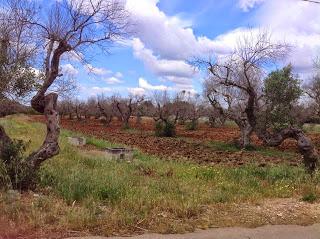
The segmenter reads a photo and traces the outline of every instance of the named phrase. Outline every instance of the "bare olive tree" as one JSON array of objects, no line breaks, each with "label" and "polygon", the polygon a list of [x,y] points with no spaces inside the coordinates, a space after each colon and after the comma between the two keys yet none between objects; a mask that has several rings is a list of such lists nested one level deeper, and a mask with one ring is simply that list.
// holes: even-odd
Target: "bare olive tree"
[{"label": "bare olive tree", "polygon": [[118,97],[113,97],[113,99],[114,103],[123,123],[123,127],[126,128],[130,128],[129,122],[130,118],[136,110],[138,107],[138,105],[142,103],[144,99],[144,97],[140,96],[136,96],[130,95],[126,98]]},{"label": "bare olive tree", "polygon": [[61,100],[63,101],[59,101],[57,107],[58,113],[59,111],[60,118],[65,118],[63,117],[68,116],[69,119],[72,119],[73,110],[72,101],[70,100]]},{"label": "bare olive tree", "polygon": [[155,91],[152,98],[154,106],[154,110],[152,114],[154,121],[156,122],[155,129],[156,136],[165,137],[173,137],[176,133],[175,128],[179,118],[179,112],[181,111],[180,104],[180,98],[176,96],[177,97],[171,97],[167,91]]},{"label": "bare olive tree", "polygon": [[104,126],[109,126],[113,118],[115,109],[114,110],[112,99],[107,97],[106,98],[103,94],[99,96],[98,97],[97,104],[99,111],[100,119]]},{"label": "bare olive tree", "polygon": [[[309,169],[314,170],[318,161],[318,154],[310,139],[305,135],[301,129],[292,124],[282,124],[282,128],[276,128],[271,124],[266,124],[266,122],[271,122],[267,117],[271,113],[275,113],[278,109],[287,110],[288,105],[284,104],[283,100],[289,100],[286,103],[295,101],[299,96],[295,91],[296,87],[293,87],[297,82],[291,74],[290,68],[275,72],[268,76],[273,94],[272,98],[264,93],[268,87],[264,81],[265,77],[264,70],[272,63],[285,56],[288,50],[288,46],[280,43],[273,43],[268,32],[261,32],[257,34],[250,32],[249,35],[244,35],[240,40],[233,54],[224,59],[219,59],[215,62],[205,62],[210,75],[207,81],[206,91],[209,95],[211,103],[223,113],[236,122],[240,129],[241,135],[239,145],[244,148],[250,146],[250,137],[255,132],[265,145],[272,146],[279,146],[286,138],[291,138],[297,141],[299,150],[304,157],[305,166]],[[277,91],[277,85],[282,87],[283,92]],[[271,108],[274,111],[267,111]]]},{"label": "bare olive tree", "polygon": [[318,74],[317,74],[312,77],[312,78],[304,87],[306,93],[311,100],[310,104],[311,104],[314,111],[314,116],[319,119],[320,119],[320,75]]},{"label": "bare olive tree", "polygon": [[92,96],[88,98],[85,105],[86,111],[86,113],[85,118],[88,119],[94,118],[98,118],[99,114],[98,104],[97,97],[93,96]]},{"label": "bare olive tree", "polygon": [[[120,39],[127,34],[128,16],[122,1],[110,0],[67,0],[55,1],[47,8],[37,8],[38,1],[32,1],[8,0],[5,8],[12,13],[7,19],[8,22],[16,22],[20,25],[27,25],[25,31],[34,36],[33,42],[40,43],[44,51],[40,52],[39,57],[43,59],[44,77],[35,95],[31,101],[31,105],[34,110],[45,115],[47,127],[47,134],[41,147],[26,158],[26,165],[32,172],[36,172],[39,168],[42,162],[58,154],[59,150],[58,138],[60,133],[59,122],[59,118],[57,110],[57,103],[58,93],[50,92],[50,88],[59,77],[61,77],[60,66],[62,56],[71,53],[77,54],[80,56],[86,56],[88,52],[97,46],[101,47],[104,51],[108,51],[110,44]],[[10,144],[11,139],[6,134],[3,127],[0,127],[0,143],[1,141],[0,154],[1,154],[6,145]],[[22,181],[23,187],[29,187],[27,182],[30,178],[26,177]]]},{"label": "bare olive tree", "polygon": [[189,130],[196,130],[198,126],[198,121],[201,116],[205,115],[205,107],[203,103],[201,95],[194,93],[189,92],[184,90],[185,91],[182,91],[178,94],[180,99],[179,100],[175,106],[179,109],[177,111],[179,115],[179,121],[181,120],[184,124],[186,121],[186,128]]},{"label": "bare olive tree", "polygon": [[220,113],[235,121],[240,129],[241,135],[239,142],[241,147],[248,147],[251,143],[250,138],[254,130],[256,123],[256,118],[254,113],[259,104],[259,100],[261,96],[261,86],[264,73],[263,68],[267,65],[274,62],[285,55],[287,51],[287,46],[283,44],[273,43],[270,39],[270,35],[266,32],[258,32],[250,31],[240,38],[234,52],[227,56],[216,59],[215,62],[207,61],[205,63],[209,72],[209,77],[205,84],[205,88],[206,94],[211,104],[218,109]]}]

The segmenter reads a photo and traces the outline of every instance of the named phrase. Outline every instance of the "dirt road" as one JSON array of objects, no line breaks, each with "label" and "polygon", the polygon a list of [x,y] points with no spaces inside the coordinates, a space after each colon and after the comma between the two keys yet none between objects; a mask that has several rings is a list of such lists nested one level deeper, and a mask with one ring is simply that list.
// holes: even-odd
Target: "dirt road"
[{"label": "dirt road", "polygon": [[302,227],[304,226],[286,225],[270,225],[252,229],[240,228],[232,227],[234,228],[221,228],[213,229],[202,231],[198,231],[194,233],[185,234],[181,235],[170,235],[148,234],[132,237],[111,237],[107,238],[101,237],[86,237],[80,239],[320,239],[320,223],[315,225],[310,226]]}]

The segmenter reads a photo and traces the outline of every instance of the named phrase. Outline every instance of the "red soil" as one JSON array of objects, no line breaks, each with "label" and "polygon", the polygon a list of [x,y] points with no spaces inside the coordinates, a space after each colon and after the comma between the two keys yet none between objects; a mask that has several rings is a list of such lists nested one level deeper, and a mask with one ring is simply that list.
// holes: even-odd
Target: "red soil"
[{"label": "red soil", "polygon": [[[212,128],[202,123],[197,131],[192,131],[185,130],[183,126],[177,126],[177,138],[163,138],[155,137],[153,133],[154,125],[153,119],[145,118],[140,125],[137,125],[134,119],[131,119],[130,124],[133,130],[121,130],[121,122],[114,120],[110,126],[106,127],[101,124],[99,120],[92,119],[79,121],[77,120],[62,119],[61,124],[62,128],[80,132],[89,135],[104,139],[116,143],[124,144],[129,146],[138,148],[142,151],[149,154],[168,159],[189,160],[200,163],[213,164],[241,165],[250,162],[255,162],[261,165],[268,163],[279,163],[285,161],[294,165],[301,161],[300,155],[294,153],[292,157],[283,157],[267,156],[255,151],[251,152],[243,151],[234,152],[218,151],[213,149],[208,144],[209,141],[213,141],[230,142],[239,136],[239,129],[230,127]],[[296,151],[295,142],[288,140],[277,148],[282,151]],[[310,134],[311,138],[316,142],[320,142],[320,134]],[[43,122],[44,118],[41,116],[33,116],[34,120]],[[258,145],[262,143],[254,136],[253,142]]]}]

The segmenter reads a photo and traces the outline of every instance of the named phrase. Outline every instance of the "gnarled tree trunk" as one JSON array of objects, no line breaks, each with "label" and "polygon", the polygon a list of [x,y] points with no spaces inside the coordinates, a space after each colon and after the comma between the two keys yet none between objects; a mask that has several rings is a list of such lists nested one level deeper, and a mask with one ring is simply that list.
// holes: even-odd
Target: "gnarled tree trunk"
[{"label": "gnarled tree trunk", "polygon": [[[43,84],[38,91],[36,95],[32,98],[31,103],[32,108],[38,112],[44,114],[46,119],[47,133],[44,141],[40,148],[27,157],[27,159],[24,165],[26,172],[21,179],[19,183],[21,189],[27,189],[31,186],[30,181],[32,183],[37,172],[40,167],[41,163],[50,158],[51,158],[59,153],[59,146],[58,141],[60,132],[59,121],[59,115],[57,109],[57,101],[58,95],[55,93],[46,94],[48,89],[59,75],[60,58],[63,53],[70,50],[70,46],[64,41],[60,41],[58,46],[54,51],[53,48],[54,40],[49,43],[47,55],[45,62],[46,68],[46,77]],[[3,129],[0,125],[0,153],[2,153],[2,148],[12,142]]]},{"label": "gnarled tree trunk", "polygon": [[265,145],[273,147],[278,146],[285,140],[289,138],[295,139],[297,141],[297,145],[300,153],[302,154],[304,163],[306,168],[309,172],[314,172],[317,167],[319,163],[319,155],[317,150],[314,146],[311,141],[304,133],[301,129],[293,128],[288,128],[272,133],[266,130],[257,130],[256,132],[259,138],[263,141]]},{"label": "gnarled tree trunk", "polygon": [[235,121],[238,126],[240,130],[240,138],[238,139],[238,143],[241,148],[247,148],[251,146],[251,136],[254,131],[254,129],[250,124],[246,118],[243,118],[239,119],[235,119]]},{"label": "gnarled tree trunk", "polygon": [[57,109],[57,101],[58,95],[54,93],[50,93],[44,97],[44,101],[45,105],[43,114],[44,113],[46,120],[47,130],[47,134],[45,139],[41,147],[37,151],[33,153],[29,156],[27,161],[30,167],[37,170],[42,162],[49,158],[53,157],[59,153],[59,148],[58,141],[60,132],[59,121],[59,115]]}]

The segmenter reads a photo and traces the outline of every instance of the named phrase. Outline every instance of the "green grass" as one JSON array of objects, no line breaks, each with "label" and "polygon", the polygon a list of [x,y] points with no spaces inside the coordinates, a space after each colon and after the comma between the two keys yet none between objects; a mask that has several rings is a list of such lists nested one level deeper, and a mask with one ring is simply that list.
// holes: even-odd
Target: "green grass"
[{"label": "green grass", "polygon": [[64,139],[68,137],[85,137],[86,139],[86,144],[94,146],[100,149],[103,149],[109,147],[119,147],[122,145],[113,143],[103,140],[91,136],[87,136],[81,133],[77,132],[73,132],[69,130],[62,130],[61,134],[60,135],[62,139]]},{"label": "green grass", "polygon": [[[85,153],[80,149],[73,147],[67,143],[67,137],[76,133],[62,130],[60,139],[61,153],[56,157],[45,162],[42,167],[40,173],[38,190],[46,195],[43,200],[59,200],[66,204],[60,218],[53,221],[77,230],[89,229],[107,235],[115,231],[134,231],[136,226],[159,232],[182,232],[188,230],[193,230],[195,226],[199,226],[199,220],[205,215],[204,208],[222,203],[235,203],[257,201],[266,198],[304,197],[308,201],[315,199],[305,194],[305,188],[313,185],[315,189],[312,193],[319,195],[320,174],[316,173],[312,181],[303,168],[291,167],[286,165],[259,167],[248,165],[235,168],[229,168],[221,166],[202,166],[188,162],[166,161],[136,151],[133,162],[107,160],[95,154]],[[29,152],[36,148],[40,145],[45,134],[45,126],[41,124],[28,122],[27,118],[14,116],[0,121],[11,136],[31,142]],[[115,146],[109,142],[91,137],[87,137],[88,143],[99,148]],[[237,150],[229,145],[214,143],[213,147],[233,152]],[[51,205],[48,210],[53,214],[59,211],[58,206]],[[270,154],[269,150],[263,153]]]},{"label": "green grass", "polygon": [[208,146],[214,150],[217,151],[236,152],[240,150],[239,149],[235,144],[222,142],[220,141],[210,141],[209,143],[208,141]]},{"label": "green grass", "polygon": [[[260,146],[255,146],[255,147],[246,151],[249,151],[257,153],[263,156],[270,157],[282,158],[287,159],[291,157],[295,157],[297,155],[293,152],[281,151],[275,148],[264,147]],[[206,144],[215,151],[235,152],[239,152],[239,149],[235,144],[222,142],[220,141],[211,141]]]},{"label": "green grass", "polygon": [[303,128],[306,132],[313,133],[320,133],[320,125],[318,124],[304,124]]}]

